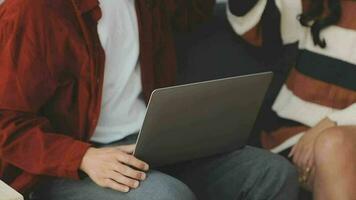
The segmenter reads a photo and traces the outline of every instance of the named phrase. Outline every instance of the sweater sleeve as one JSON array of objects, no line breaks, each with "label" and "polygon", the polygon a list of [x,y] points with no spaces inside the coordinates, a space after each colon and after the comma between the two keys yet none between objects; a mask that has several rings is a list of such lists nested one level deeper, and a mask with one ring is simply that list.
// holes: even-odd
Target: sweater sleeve
[{"label": "sweater sleeve", "polygon": [[29,3],[25,3],[15,10],[0,10],[4,13],[0,17],[0,61],[1,65],[0,70],[0,159],[26,172],[37,175],[43,175],[72,178],[78,178],[78,169],[80,165],[82,157],[90,145],[86,143],[74,139],[61,133],[56,133],[52,127],[49,119],[41,115],[40,111],[55,93],[57,87],[57,83],[52,77],[47,64],[45,51],[49,47],[46,34],[48,26],[44,22],[47,11],[39,6],[25,6]]},{"label": "sweater sleeve", "polygon": [[332,121],[336,122],[338,126],[341,126],[356,125],[356,103],[354,104],[353,104],[347,108],[333,113],[328,116]]},{"label": "sweater sleeve", "polygon": [[298,0],[248,0],[229,0],[227,6],[227,18],[235,33],[243,37],[246,41],[255,46],[262,46],[272,40],[276,37],[280,37],[282,45],[291,44],[297,42],[299,37],[301,25],[297,19],[302,12],[302,3]]}]

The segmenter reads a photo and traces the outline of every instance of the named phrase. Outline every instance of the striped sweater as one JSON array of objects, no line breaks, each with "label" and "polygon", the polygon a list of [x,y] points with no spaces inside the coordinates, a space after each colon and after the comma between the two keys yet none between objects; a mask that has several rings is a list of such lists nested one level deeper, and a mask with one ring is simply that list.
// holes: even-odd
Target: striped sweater
[{"label": "striped sweater", "polygon": [[253,45],[260,46],[264,44],[261,32],[261,20],[266,13],[267,8],[272,9],[269,4],[273,3],[278,12],[280,27],[280,36],[284,45],[298,43],[299,52],[295,62],[295,66],[291,71],[287,80],[283,86],[273,105],[273,111],[281,118],[297,122],[306,127],[310,127],[314,126],[323,119],[327,117],[334,121],[339,125],[356,125],[356,19],[356,2],[348,0],[342,1],[342,7],[343,13],[341,19],[337,25],[330,26],[321,32],[321,38],[325,39],[328,47],[324,48],[315,45],[309,28],[301,25],[298,19],[298,17],[306,7],[306,1],[296,0],[251,0],[229,0],[227,12],[228,19],[234,31],[241,36],[247,41]]}]

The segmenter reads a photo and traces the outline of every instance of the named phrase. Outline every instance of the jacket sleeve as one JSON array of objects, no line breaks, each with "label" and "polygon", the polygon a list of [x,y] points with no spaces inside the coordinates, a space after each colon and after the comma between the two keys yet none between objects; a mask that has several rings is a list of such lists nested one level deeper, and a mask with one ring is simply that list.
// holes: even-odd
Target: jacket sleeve
[{"label": "jacket sleeve", "polygon": [[282,45],[291,44],[297,42],[301,26],[297,19],[302,12],[302,4],[300,0],[291,1],[287,0],[228,0],[227,9],[227,17],[229,22],[235,33],[241,36],[249,43],[255,46],[260,47],[269,43],[273,43],[277,42],[272,40],[276,40],[280,38]]},{"label": "jacket sleeve", "polygon": [[169,11],[172,15],[172,20],[173,28],[177,31],[185,31],[190,30],[196,25],[203,22],[212,16],[214,6],[216,0],[165,0],[166,5],[169,9]]},{"label": "jacket sleeve", "polygon": [[40,9],[34,8],[28,9],[20,7],[9,15],[5,14],[0,16],[0,156],[1,160],[5,161],[22,170],[32,174],[72,178],[78,178],[78,170],[83,156],[90,145],[72,138],[55,132],[51,126],[51,122],[48,118],[41,116],[40,111],[53,95],[57,87],[57,82],[53,79],[49,70],[46,58],[46,53],[49,47],[46,40],[40,38],[46,38],[47,26],[44,24],[41,16],[45,16],[45,9]]}]

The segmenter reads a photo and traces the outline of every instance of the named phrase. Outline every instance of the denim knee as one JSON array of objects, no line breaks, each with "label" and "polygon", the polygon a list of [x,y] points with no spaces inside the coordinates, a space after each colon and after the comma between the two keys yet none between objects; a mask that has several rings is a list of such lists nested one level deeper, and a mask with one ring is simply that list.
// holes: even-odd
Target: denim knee
[{"label": "denim knee", "polygon": [[279,187],[279,192],[276,197],[275,199],[277,200],[290,199],[290,200],[297,199],[298,193],[298,185],[299,187],[298,178],[298,173],[295,166],[286,159],[284,157],[277,155],[272,155],[269,160],[266,164],[265,173],[264,175],[270,184],[272,184]]},{"label": "denim knee", "polygon": [[250,170],[252,174],[248,179],[250,183],[246,185],[248,189],[247,189],[250,199],[265,199],[282,200],[286,199],[291,200],[296,200],[298,197],[298,174],[295,166],[282,156],[275,154],[273,154],[265,150],[247,148],[250,152],[250,156],[256,156]]},{"label": "denim knee", "polygon": [[269,161],[270,162],[266,163],[267,170],[270,175],[268,176],[277,176],[279,181],[283,182],[287,181],[291,179],[297,181],[298,174],[295,166],[286,159],[284,157],[277,155],[273,155]]},{"label": "denim knee", "polygon": [[197,200],[194,194],[189,187],[182,182],[175,178],[171,176],[161,173],[162,172],[153,171],[148,174],[147,180],[142,182],[141,186],[129,196],[135,197],[134,199],[157,200]]}]

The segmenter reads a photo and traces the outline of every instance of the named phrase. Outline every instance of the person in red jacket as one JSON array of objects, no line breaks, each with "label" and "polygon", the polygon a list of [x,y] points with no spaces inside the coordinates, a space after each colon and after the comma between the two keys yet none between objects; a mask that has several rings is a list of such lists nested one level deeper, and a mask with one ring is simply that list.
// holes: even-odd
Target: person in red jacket
[{"label": "person in red jacket", "polygon": [[148,164],[134,157],[130,154],[134,148],[133,143],[142,123],[147,101],[154,88],[169,86],[175,83],[176,60],[172,35],[173,31],[184,31],[209,17],[214,4],[214,0],[66,0],[3,0],[0,6],[0,178],[31,199],[61,200],[66,199],[91,200],[132,199],[182,199],[186,200],[195,199],[296,199],[297,192],[296,170],[283,158],[255,148],[249,147],[223,155],[193,161],[164,169],[149,169]]}]

